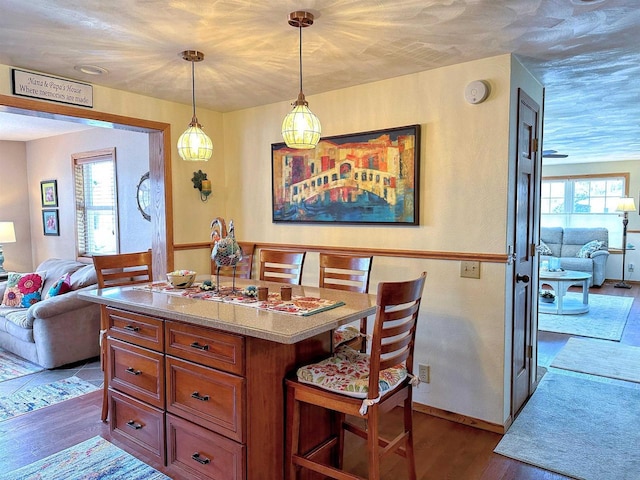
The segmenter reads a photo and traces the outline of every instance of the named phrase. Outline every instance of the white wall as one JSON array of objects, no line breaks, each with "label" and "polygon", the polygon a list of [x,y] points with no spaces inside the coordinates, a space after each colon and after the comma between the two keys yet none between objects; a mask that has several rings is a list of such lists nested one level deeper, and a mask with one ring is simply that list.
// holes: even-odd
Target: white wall
[{"label": "white wall", "polygon": [[[71,154],[111,148],[115,148],[119,219],[120,251],[125,252],[145,250],[151,247],[151,224],[142,217],[138,210],[136,200],[136,187],[141,176],[149,170],[148,134],[129,131],[101,128],[93,129],[26,142],[32,240],[33,261],[35,266],[48,258],[76,258],[74,188]],[[40,196],[40,181],[53,179],[57,180],[60,236],[47,236],[43,235]]]},{"label": "white wall", "polygon": [[31,252],[31,230],[29,205],[27,191],[28,193],[26,150],[24,142],[0,141],[0,221],[13,221],[16,232],[16,243],[4,244],[3,247],[5,259],[4,266],[5,270],[23,272],[32,271],[33,267]]}]

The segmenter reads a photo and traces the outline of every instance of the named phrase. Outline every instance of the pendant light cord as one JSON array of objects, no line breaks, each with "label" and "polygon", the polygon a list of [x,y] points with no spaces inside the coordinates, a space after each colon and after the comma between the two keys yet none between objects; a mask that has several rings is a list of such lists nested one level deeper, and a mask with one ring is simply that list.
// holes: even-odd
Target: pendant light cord
[{"label": "pendant light cord", "polygon": [[302,26],[300,23],[299,30],[299,60],[300,80],[300,92],[304,91],[303,90],[302,85],[303,72],[302,74]]},{"label": "pendant light cord", "polygon": [[195,63],[193,59],[191,60],[192,68],[192,96],[193,114],[194,119],[196,116],[195,95],[195,69],[194,67]]}]

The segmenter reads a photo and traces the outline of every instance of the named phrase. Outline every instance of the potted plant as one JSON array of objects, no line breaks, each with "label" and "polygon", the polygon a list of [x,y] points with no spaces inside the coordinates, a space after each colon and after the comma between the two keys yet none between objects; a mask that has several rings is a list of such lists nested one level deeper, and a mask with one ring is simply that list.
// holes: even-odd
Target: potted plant
[{"label": "potted plant", "polygon": [[540,298],[542,302],[549,303],[553,303],[555,300],[556,295],[553,291],[549,290],[540,290],[539,295]]}]

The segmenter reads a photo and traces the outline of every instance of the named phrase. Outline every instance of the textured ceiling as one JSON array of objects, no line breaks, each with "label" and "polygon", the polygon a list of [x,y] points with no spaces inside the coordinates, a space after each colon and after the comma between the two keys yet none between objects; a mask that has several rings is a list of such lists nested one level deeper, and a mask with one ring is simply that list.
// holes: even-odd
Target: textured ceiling
[{"label": "textured ceiling", "polygon": [[[288,12],[307,9],[317,17],[314,26],[303,30],[304,92],[309,95],[505,53],[515,53],[546,87],[544,147],[568,154],[567,162],[619,159],[640,159],[640,10],[637,0],[225,0],[37,0],[2,0],[0,7],[0,63],[179,102],[191,104],[191,66],[178,55],[183,49],[203,50],[206,59],[196,66],[197,105],[223,112],[294,99],[298,91],[298,31],[287,24]],[[81,63],[104,67],[108,72],[100,76],[86,75],[73,68]]]}]

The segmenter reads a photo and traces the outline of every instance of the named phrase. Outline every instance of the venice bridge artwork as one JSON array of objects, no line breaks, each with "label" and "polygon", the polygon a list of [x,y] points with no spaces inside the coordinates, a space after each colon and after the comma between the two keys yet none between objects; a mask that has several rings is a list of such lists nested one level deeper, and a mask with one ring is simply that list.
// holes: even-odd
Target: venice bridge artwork
[{"label": "venice bridge artwork", "polygon": [[418,198],[420,125],[403,127],[362,133],[321,138],[315,149],[305,150],[288,148],[284,143],[272,144],[273,222],[392,224],[418,225]]}]

